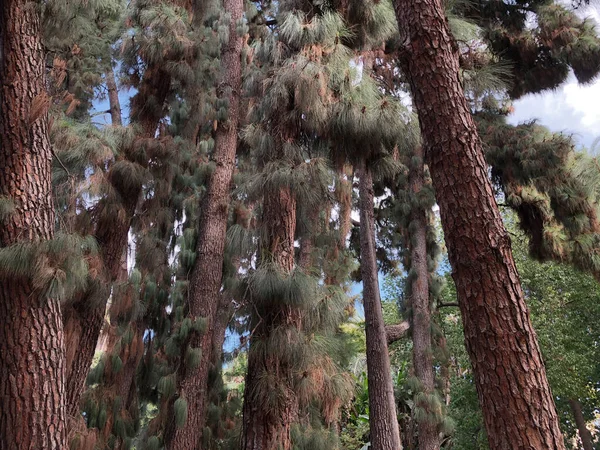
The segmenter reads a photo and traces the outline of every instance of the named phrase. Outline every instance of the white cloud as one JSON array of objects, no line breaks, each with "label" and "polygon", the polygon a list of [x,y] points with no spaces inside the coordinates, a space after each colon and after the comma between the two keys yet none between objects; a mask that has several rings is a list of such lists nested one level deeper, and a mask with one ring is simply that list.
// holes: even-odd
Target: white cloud
[{"label": "white cloud", "polygon": [[580,145],[590,146],[595,137],[600,135],[600,80],[588,85],[579,85],[572,74],[566,83],[557,89],[541,94],[534,94],[528,95],[514,102],[515,111],[509,118],[509,122],[515,124],[535,119],[540,123],[553,131],[574,134],[576,140]]}]

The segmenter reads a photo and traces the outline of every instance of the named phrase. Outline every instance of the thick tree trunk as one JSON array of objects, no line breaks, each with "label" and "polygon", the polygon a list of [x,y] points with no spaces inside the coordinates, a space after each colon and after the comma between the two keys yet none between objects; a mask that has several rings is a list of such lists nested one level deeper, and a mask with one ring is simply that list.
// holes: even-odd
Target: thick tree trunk
[{"label": "thick tree trunk", "polygon": [[[282,305],[269,311],[262,311],[262,317],[256,318],[248,356],[248,370],[244,396],[243,415],[242,450],[291,450],[291,426],[297,420],[299,407],[291,386],[292,376],[288,365],[279,360],[276,355],[266,355],[257,348],[255,340],[267,340],[270,334],[282,327],[300,327],[298,311],[288,305]],[[290,274],[294,267],[294,244],[296,220],[296,201],[289,188],[280,188],[278,192],[266,194],[263,203],[263,219],[268,239],[263,250],[278,268],[282,274]],[[264,407],[268,402],[260,396],[264,393],[264,385],[262,390],[258,387],[261,380],[257,375],[268,373],[283,386],[273,386],[287,396],[284,402],[285,406],[283,411],[269,411]]]},{"label": "thick tree trunk", "polygon": [[238,20],[242,18],[244,5],[242,0],[224,0],[224,9],[231,15],[229,35],[229,41],[223,48],[221,54],[221,72],[222,78],[217,90],[220,97],[228,100],[228,119],[219,123],[216,131],[214,159],[216,165],[207,187],[207,191],[202,201],[196,262],[191,278],[189,311],[192,318],[203,317],[207,320],[207,328],[203,335],[193,337],[190,344],[195,348],[200,348],[202,352],[200,364],[194,369],[181,368],[180,373],[179,395],[186,397],[188,404],[188,416],[186,424],[180,428],[171,425],[165,439],[166,449],[194,449],[199,441],[205,424],[205,415],[207,406],[208,374],[212,364],[213,334],[217,317],[222,281],[222,273],[228,214],[230,199],[230,186],[235,163],[240,105],[241,77],[241,56],[243,41],[236,29]]},{"label": "thick tree trunk", "polygon": [[363,299],[365,315],[367,366],[369,397],[371,446],[373,450],[398,450],[402,448],[396,410],[386,334],[380,297],[375,248],[374,199],[372,175],[365,162],[362,162],[360,169],[360,182],[359,186],[361,270],[363,286]]},{"label": "thick tree trunk", "polygon": [[[0,247],[7,247],[15,244],[36,245],[36,241],[53,239],[54,231],[54,208],[52,199],[51,176],[52,153],[48,135],[48,108],[50,100],[45,90],[45,57],[41,41],[41,27],[38,7],[25,0],[3,0],[0,5],[0,196],[7,197],[15,206],[9,217],[0,218]],[[31,280],[17,277],[5,277],[0,272],[0,399],[0,449],[38,450],[67,448],[65,404],[65,351],[61,307],[58,299],[48,298],[41,292],[34,289]]]},{"label": "thick tree trunk", "polygon": [[[440,445],[437,429],[437,411],[431,411],[431,396],[435,394],[432,345],[431,338],[431,311],[429,299],[429,273],[427,263],[427,218],[426,211],[415,203],[411,212],[409,229],[410,237],[410,272],[414,274],[410,283],[410,295],[412,311],[413,366],[415,371],[415,375],[420,382],[425,399],[415,403],[416,407],[426,410],[428,414],[423,420],[417,421],[419,450],[434,450],[439,449]],[[424,170],[422,148],[418,147],[413,158],[420,162],[409,169],[409,183],[412,194],[417,197],[424,186]]]},{"label": "thick tree trunk", "polygon": [[460,79],[457,47],[450,33],[441,0],[395,0],[395,9],[405,47],[402,56],[405,73],[409,76],[414,103],[419,115],[427,163],[432,175],[464,324],[466,345],[472,364],[491,449],[565,449],[555,407],[535,333],[532,327],[511,250],[510,240],[504,227],[487,173],[480,140],[463,92]]},{"label": "thick tree trunk", "polygon": [[591,433],[587,427],[587,424],[583,415],[580,402],[575,399],[570,399],[569,404],[571,408],[582,444],[584,450],[594,450],[592,437]]}]

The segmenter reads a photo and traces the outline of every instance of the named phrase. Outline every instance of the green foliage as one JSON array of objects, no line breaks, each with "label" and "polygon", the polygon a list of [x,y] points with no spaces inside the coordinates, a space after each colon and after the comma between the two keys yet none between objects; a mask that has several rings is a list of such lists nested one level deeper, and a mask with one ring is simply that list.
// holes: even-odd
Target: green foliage
[{"label": "green foliage", "polygon": [[114,374],[118,374],[121,370],[123,366],[123,362],[119,355],[118,354],[114,354],[113,353],[111,362],[112,370]]},{"label": "green foliage", "polygon": [[320,427],[311,427],[307,428],[297,425],[293,427],[291,434],[292,444],[293,450],[325,450],[338,448],[338,439],[335,433],[331,430]]},{"label": "green foliage", "polygon": [[13,200],[5,196],[0,196],[0,222],[7,219],[15,212],[16,206]]},{"label": "green foliage", "polygon": [[58,298],[65,302],[71,299],[76,293],[84,291],[90,283],[90,277],[88,259],[96,254],[97,246],[94,238],[61,233],[57,233],[54,239],[35,242],[22,241],[7,247],[0,248],[0,276],[10,278],[25,278],[31,282],[33,287],[41,292],[48,298]]},{"label": "green foliage", "polygon": [[600,69],[600,40],[590,20],[581,20],[577,14],[558,2],[543,0],[537,0],[529,2],[488,1],[470,2],[456,1],[451,7],[452,13],[458,16],[471,18],[482,28],[485,41],[494,55],[509,62],[512,74],[509,95],[514,99],[529,93],[535,93],[555,88],[567,79],[570,67],[574,72],[579,82],[586,83],[595,78]]},{"label": "green foliage", "polygon": [[200,348],[195,348],[190,347],[186,350],[185,361],[186,367],[192,370],[198,367],[200,363],[202,355],[202,352]]},{"label": "green foliage", "polygon": [[595,191],[596,181],[600,175],[596,160],[574,150],[572,139],[564,135],[551,133],[546,129],[533,123],[523,124],[516,127],[505,124],[502,118],[482,114],[479,118],[479,125],[485,144],[486,159],[491,166],[493,179],[504,191],[506,203],[518,213],[520,226],[530,238],[530,253],[540,260],[552,260],[569,262],[584,270],[596,275],[600,270],[600,257],[597,249],[600,238],[598,216],[598,196]]},{"label": "green foliage", "polygon": [[174,395],[176,391],[176,379],[174,374],[170,374],[164,376],[159,379],[157,388],[159,392],[163,398],[168,399]]},{"label": "green foliage", "polygon": [[306,307],[307,310],[315,299],[317,286],[314,279],[308,276],[301,270],[296,270],[289,275],[281,272],[275,263],[266,263],[253,272],[249,281],[249,287],[253,302],[261,304],[261,307],[283,303],[295,307]]},{"label": "green foliage", "polygon": [[174,406],[175,422],[178,428],[182,428],[185,424],[187,420],[188,414],[188,404],[186,398],[180,397],[175,401]]}]

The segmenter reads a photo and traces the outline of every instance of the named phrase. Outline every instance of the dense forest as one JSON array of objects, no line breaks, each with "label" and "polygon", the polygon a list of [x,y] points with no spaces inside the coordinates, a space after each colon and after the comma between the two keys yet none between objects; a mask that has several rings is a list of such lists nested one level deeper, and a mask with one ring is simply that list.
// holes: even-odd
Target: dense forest
[{"label": "dense forest", "polygon": [[559,88],[572,75],[582,84],[593,82],[600,72],[600,35],[584,1],[534,0],[0,0],[0,450],[338,450],[600,450],[600,158],[578,145],[571,135],[550,131],[534,121],[513,125],[509,120],[515,99]]}]

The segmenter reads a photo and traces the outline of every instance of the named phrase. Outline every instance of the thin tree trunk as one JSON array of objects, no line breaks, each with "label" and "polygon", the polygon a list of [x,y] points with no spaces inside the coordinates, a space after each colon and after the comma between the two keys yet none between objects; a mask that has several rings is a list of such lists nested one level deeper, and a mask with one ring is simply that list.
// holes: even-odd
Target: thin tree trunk
[{"label": "thin tree trunk", "polygon": [[587,424],[583,415],[580,402],[575,399],[570,399],[569,404],[571,408],[582,444],[584,450],[594,450],[592,437],[591,433],[587,427]]},{"label": "thin tree trunk", "polygon": [[112,124],[114,126],[122,126],[122,119],[120,103],[117,84],[116,85],[115,75],[112,68],[105,73],[106,79],[106,83],[108,92],[109,106]]},{"label": "thin tree trunk", "polygon": [[367,366],[369,397],[371,445],[373,450],[398,450],[402,448],[396,410],[386,334],[380,297],[375,248],[374,199],[372,174],[363,160],[360,170],[360,182],[359,187],[361,270],[363,286],[363,299],[365,315]]},{"label": "thin tree trunk", "polygon": [[[248,372],[245,386],[243,412],[242,450],[291,450],[291,426],[297,418],[299,409],[297,400],[290,386],[292,374],[286,364],[282,364],[276,356],[266,355],[257,348],[255,339],[268,339],[270,333],[277,331],[278,327],[300,327],[297,310],[288,305],[281,306],[265,313],[262,317],[256,318],[248,356]],[[263,219],[268,239],[264,251],[268,253],[282,274],[290,274],[294,267],[294,244],[296,220],[296,201],[289,188],[283,187],[278,192],[266,194],[263,203]],[[284,411],[268,411],[264,406],[268,402],[259,395],[265,391],[257,388],[260,381],[256,374],[270,373],[282,386],[273,386],[286,394]]]},{"label": "thin tree trunk", "polygon": [[[45,90],[45,57],[41,41],[41,22],[38,8],[26,0],[3,0],[0,5],[0,194],[13,203],[14,209],[8,217],[0,218],[0,247],[7,247],[15,244],[36,245],[36,241],[53,239],[55,219],[51,183],[51,169],[52,153],[48,135],[48,108],[50,100]],[[32,281],[23,277],[5,277],[0,273],[0,400],[0,449],[39,450],[67,448],[65,405],[65,347],[60,301],[55,298],[46,298],[43,292],[34,289]]]},{"label": "thin tree trunk", "polygon": [[431,171],[464,324],[466,345],[472,365],[491,450],[546,449],[565,449],[555,407],[535,333],[532,327],[511,250],[510,240],[504,227],[487,174],[481,143],[461,86],[457,46],[451,35],[441,0],[394,0],[403,43],[402,62],[410,81],[413,98],[419,116],[427,163]]},{"label": "thin tree trunk", "polygon": [[[429,299],[429,273],[427,263],[427,218],[426,211],[417,204],[413,204],[410,219],[409,231],[410,235],[410,272],[415,276],[411,278],[410,287],[410,295],[412,311],[413,364],[416,377],[420,382],[424,399],[415,403],[416,407],[421,408],[427,411],[427,417],[417,421],[419,450],[434,450],[439,449],[440,445],[437,429],[437,411],[431,411],[431,396],[435,394],[431,332],[431,311]],[[424,186],[424,170],[422,148],[418,147],[413,158],[420,162],[410,168],[409,177],[409,183],[412,194],[417,197]]]},{"label": "thin tree trunk", "polygon": [[200,336],[194,336],[189,344],[196,348],[200,348],[202,352],[200,364],[194,370],[183,367],[180,371],[179,395],[186,397],[188,404],[188,416],[186,424],[181,429],[171,424],[166,435],[165,444],[167,449],[194,449],[200,439],[205,423],[208,387],[208,374],[211,366],[213,345],[213,333],[217,316],[222,282],[222,272],[230,195],[230,186],[235,163],[240,106],[241,82],[241,56],[243,41],[236,29],[238,21],[242,18],[244,7],[243,0],[224,0],[224,9],[231,15],[228,44],[224,45],[221,54],[221,72],[222,78],[217,90],[219,97],[229,100],[228,119],[219,123],[216,131],[214,159],[216,166],[208,184],[207,191],[202,201],[196,262],[191,278],[189,311],[192,318],[203,317],[208,321],[206,331]]}]

